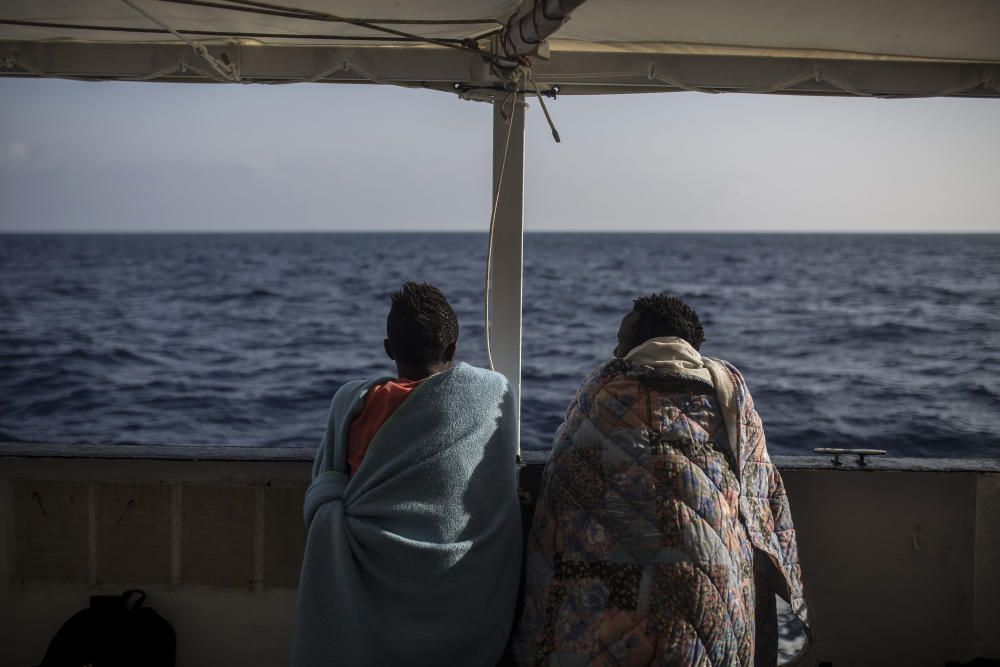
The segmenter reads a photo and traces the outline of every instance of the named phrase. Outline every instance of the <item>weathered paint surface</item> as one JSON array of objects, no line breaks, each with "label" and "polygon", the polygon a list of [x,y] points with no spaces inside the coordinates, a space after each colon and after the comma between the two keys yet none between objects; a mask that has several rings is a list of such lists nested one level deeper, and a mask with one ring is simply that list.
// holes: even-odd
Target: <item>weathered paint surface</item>
[{"label": "weathered paint surface", "polygon": [[263,510],[261,514],[262,523],[260,527],[263,555],[262,563],[263,567],[262,578],[264,585],[270,588],[296,588],[299,581],[300,565],[307,535],[302,516],[305,493],[305,488],[295,488],[268,487],[260,491],[263,496]]},{"label": "weathered paint surface", "polygon": [[39,480],[16,480],[13,485],[13,505],[15,525],[15,541],[14,576],[18,579],[41,581],[82,581],[87,577],[89,564],[88,530],[90,509],[88,483],[79,481]]},{"label": "weathered paint surface", "polygon": [[975,634],[974,651],[976,655],[1000,658],[1000,474],[980,474],[977,480],[976,510],[975,583],[974,587],[975,605]]},{"label": "weathered paint surface", "polygon": [[189,584],[228,588],[251,587],[254,576],[254,549],[256,522],[253,488],[245,485],[215,486],[184,484],[181,491],[181,582]]},{"label": "weathered paint surface", "polygon": [[798,533],[806,595],[815,629],[816,651],[822,660],[844,665],[943,665],[946,661],[970,659],[974,615],[973,596],[974,513],[977,473],[888,472],[871,474],[853,472],[796,470],[783,472]]},{"label": "weathered paint surface", "polygon": [[171,490],[169,485],[164,483],[147,484],[102,482],[97,484],[96,570],[98,582],[110,584],[129,584],[138,581],[168,585],[171,581],[171,522],[163,520],[164,509],[171,507]]}]

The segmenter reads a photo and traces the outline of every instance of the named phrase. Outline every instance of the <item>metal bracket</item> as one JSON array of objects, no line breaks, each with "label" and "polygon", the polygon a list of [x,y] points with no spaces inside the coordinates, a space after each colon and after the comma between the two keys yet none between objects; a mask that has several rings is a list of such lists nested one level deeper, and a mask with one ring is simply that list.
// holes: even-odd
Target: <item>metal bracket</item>
[{"label": "metal bracket", "polygon": [[831,461],[833,465],[838,466],[842,465],[840,458],[841,455],[856,455],[858,458],[858,466],[866,466],[865,457],[870,456],[887,455],[887,450],[871,449],[831,448],[815,448],[813,451],[820,454],[828,454],[832,455]]}]

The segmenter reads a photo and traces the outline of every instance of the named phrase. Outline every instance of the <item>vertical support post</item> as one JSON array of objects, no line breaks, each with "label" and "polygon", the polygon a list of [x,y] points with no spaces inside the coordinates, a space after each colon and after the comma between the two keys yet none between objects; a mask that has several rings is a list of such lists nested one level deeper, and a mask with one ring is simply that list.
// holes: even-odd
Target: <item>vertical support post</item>
[{"label": "vertical support post", "polygon": [[506,376],[514,391],[519,454],[520,450],[520,408],[522,321],[523,237],[524,137],[524,96],[520,93],[497,95],[493,108],[493,201],[496,205],[496,216],[494,221],[491,298],[491,335],[492,354],[495,370]]}]

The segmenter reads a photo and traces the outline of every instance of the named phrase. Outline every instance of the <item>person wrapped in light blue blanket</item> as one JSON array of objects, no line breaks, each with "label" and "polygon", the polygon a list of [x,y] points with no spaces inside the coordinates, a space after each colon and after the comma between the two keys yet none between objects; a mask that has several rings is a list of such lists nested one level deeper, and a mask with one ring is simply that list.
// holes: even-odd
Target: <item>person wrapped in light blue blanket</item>
[{"label": "person wrapped in light blue blanket", "polygon": [[384,348],[397,365],[397,376],[344,384],[333,397],[326,433],[318,450],[304,506],[308,535],[301,574],[291,660],[294,667],[337,665],[495,665],[504,653],[513,620],[521,564],[521,530],[515,468],[516,442],[515,410],[510,385],[501,374],[453,361],[458,337],[458,320],[444,296],[434,286],[409,283],[393,294]]}]

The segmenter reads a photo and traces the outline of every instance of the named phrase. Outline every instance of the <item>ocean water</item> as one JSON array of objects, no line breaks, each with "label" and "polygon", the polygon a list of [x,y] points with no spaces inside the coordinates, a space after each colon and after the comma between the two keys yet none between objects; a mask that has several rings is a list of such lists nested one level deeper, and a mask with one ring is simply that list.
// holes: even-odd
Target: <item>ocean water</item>
[{"label": "ocean water", "polygon": [[[485,234],[368,234],[0,235],[0,441],[283,446],[315,446],[321,437],[330,397],[345,381],[393,372],[381,348],[390,291],[406,280],[431,281],[447,294],[461,319],[460,359],[484,364],[482,311]],[[522,439],[525,449],[546,449],[582,377],[612,354],[618,323],[638,295],[667,290],[688,300],[700,314],[707,330],[703,353],[728,359],[742,369],[762,415],[771,453],[805,453],[819,446],[878,447],[898,456],[995,457],[1000,448],[1000,235],[823,235],[529,234],[525,241],[524,334]]]}]

